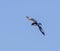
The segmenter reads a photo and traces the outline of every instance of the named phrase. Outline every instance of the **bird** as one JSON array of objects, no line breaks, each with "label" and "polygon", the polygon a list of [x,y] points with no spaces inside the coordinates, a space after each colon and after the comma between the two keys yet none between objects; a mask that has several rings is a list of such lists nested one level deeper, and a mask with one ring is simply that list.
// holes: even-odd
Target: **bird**
[{"label": "bird", "polygon": [[35,19],[28,16],[26,16],[27,19],[32,21],[32,24],[30,25],[36,25],[44,36],[45,36],[45,34],[42,27],[41,26],[42,24],[37,22]]}]

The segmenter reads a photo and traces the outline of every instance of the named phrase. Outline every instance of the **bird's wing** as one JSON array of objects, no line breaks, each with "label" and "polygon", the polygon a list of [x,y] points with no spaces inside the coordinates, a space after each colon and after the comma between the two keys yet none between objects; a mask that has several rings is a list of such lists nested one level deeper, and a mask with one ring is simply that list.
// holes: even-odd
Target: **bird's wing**
[{"label": "bird's wing", "polygon": [[26,16],[27,19],[32,21],[33,22],[38,22],[36,20],[28,16]]},{"label": "bird's wing", "polygon": [[45,36],[45,34],[41,26],[37,25],[42,34]]},{"label": "bird's wing", "polygon": [[42,23],[37,23],[40,25],[42,25]]}]

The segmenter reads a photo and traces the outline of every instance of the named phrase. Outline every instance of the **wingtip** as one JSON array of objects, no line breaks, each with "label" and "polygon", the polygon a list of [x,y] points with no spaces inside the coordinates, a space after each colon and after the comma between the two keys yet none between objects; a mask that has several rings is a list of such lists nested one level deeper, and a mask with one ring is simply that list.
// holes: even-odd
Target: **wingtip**
[{"label": "wingtip", "polygon": [[45,37],[45,33],[43,32],[42,33]]},{"label": "wingtip", "polygon": [[45,33],[43,32],[42,33],[45,37]]}]

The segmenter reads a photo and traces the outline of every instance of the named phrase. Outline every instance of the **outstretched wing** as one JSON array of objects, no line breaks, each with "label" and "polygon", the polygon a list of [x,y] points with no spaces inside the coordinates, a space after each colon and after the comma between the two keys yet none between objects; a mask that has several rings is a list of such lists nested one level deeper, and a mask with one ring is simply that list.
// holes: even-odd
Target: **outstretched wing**
[{"label": "outstretched wing", "polygon": [[32,21],[33,23],[38,21],[36,21],[36,20],[28,16],[26,16],[27,19]]},{"label": "outstretched wing", "polygon": [[42,34],[45,36],[45,34],[41,26],[37,25]]}]

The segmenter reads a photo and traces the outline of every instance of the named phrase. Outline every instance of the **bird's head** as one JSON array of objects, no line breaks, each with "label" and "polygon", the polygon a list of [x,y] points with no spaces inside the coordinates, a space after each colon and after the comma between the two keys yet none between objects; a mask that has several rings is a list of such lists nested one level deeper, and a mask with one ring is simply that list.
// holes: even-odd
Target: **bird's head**
[{"label": "bird's head", "polygon": [[26,16],[26,18],[29,18],[29,16]]}]

